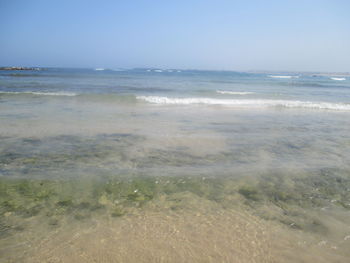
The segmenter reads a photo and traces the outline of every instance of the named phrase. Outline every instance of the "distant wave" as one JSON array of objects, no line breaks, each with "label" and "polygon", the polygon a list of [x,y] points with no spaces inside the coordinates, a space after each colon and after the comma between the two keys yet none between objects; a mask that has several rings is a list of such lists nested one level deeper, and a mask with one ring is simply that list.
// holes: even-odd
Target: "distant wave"
[{"label": "distant wave", "polygon": [[346,78],[342,78],[332,77],[330,78],[331,80],[342,81],[346,80]]},{"label": "distant wave", "polygon": [[95,71],[102,71],[106,69],[103,68],[95,68]]},{"label": "distant wave", "polygon": [[256,92],[239,92],[231,91],[217,90],[216,92],[220,94],[224,94],[235,95],[246,95],[253,94]]},{"label": "distant wave", "polygon": [[214,105],[218,105],[236,107],[252,108],[271,107],[296,108],[317,109],[333,110],[350,111],[350,104],[340,103],[318,102],[303,101],[281,100],[257,99],[223,99],[201,98],[173,98],[154,96],[138,96],[137,99],[145,101],[151,103],[155,104],[168,105],[186,105],[197,104]]},{"label": "distant wave", "polygon": [[299,76],[295,76],[283,75],[269,75],[269,77],[274,78],[284,79],[299,78]]},{"label": "distant wave", "polygon": [[12,92],[0,91],[0,94],[12,94],[16,95],[27,94],[43,96],[74,96],[78,95],[76,93],[68,92],[34,92],[30,91],[18,92]]},{"label": "distant wave", "polygon": [[180,70],[168,69],[163,69],[165,70],[159,69],[148,69],[145,71],[150,72],[156,72],[158,73],[167,72],[169,73],[176,72],[180,73],[181,72]]}]

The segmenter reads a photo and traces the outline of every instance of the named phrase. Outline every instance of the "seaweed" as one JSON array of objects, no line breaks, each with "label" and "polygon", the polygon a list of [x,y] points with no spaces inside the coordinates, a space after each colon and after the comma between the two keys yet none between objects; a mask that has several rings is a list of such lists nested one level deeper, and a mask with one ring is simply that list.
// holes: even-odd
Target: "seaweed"
[{"label": "seaweed", "polygon": [[126,211],[122,207],[118,206],[117,206],[113,208],[111,212],[111,216],[114,217],[120,217],[124,215],[125,215]]},{"label": "seaweed", "polygon": [[72,206],[73,203],[71,199],[65,199],[67,200],[62,200],[57,202],[56,205],[62,207],[68,207]]},{"label": "seaweed", "polygon": [[256,201],[260,200],[258,193],[258,190],[252,186],[251,186],[245,185],[247,186],[243,186],[237,191],[247,199],[251,200]]},{"label": "seaweed", "polygon": [[257,215],[266,220],[274,220],[295,229],[301,229],[306,231],[327,233],[327,229],[322,220],[317,218],[314,211],[321,213],[324,207],[332,207],[346,211],[350,209],[350,177],[347,171],[330,170],[322,171],[306,174],[289,176],[288,174],[267,174],[250,178],[228,177],[214,177],[210,178],[181,176],[166,177],[136,176],[127,175],[96,179],[84,178],[78,178],[70,180],[13,179],[0,177],[0,218],[18,218],[46,217],[50,226],[61,217],[70,216],[78,220],[86,220],[97,214],[107,214],[113,217],[119,217],[138,209],[147,209],[146,204],[163,200],[168,209],[175,211],[194,205],[193,199],[209,202],[213,202],[225,209],[230,209],[238,206],[245,205]]}]

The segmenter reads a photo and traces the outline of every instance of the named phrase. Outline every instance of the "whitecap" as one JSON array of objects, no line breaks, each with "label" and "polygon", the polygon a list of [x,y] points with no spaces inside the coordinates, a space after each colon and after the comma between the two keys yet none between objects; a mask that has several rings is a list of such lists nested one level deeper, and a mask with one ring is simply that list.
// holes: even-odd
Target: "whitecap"
[{"label": "whitecap", "polygon": [[299,76],[295,76],[283,75],[269,75],[269,77],[274,78],[284,79],[299,78]]},{"label": "whitecap", "polygon": [[342,81],[346,80],[346,78],[342,78],[332,77],[329,79],[337,81]]},{"label": "whitecap", "polygon": [[318,109],[346,111],[350,111],[350,104],[342,103],[318,102],[305,101],[289,100],[281,100],[259,99],[224,99],[202,98],[172,98],[156,96],[138,96],[137,99],[145,101],[153,104],[166,105],[193,105],[197,104],[208,105],[214,105],[234,107],[245,108],[277,107],[290,108]]},{"label": "whitecap", "polygon": [[242,92],[230,91],[220,90],[215,91],[220,94],[224,94],[235,95],[246,95],[253,94],[256,92]]}]

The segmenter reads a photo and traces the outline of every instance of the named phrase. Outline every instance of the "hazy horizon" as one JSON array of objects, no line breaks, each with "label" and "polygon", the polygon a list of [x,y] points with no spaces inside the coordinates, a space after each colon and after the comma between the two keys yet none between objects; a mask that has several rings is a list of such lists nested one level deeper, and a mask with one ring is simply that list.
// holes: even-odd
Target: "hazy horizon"
[{"label": "hazy horizon", "polygon": [[280,2],[275,0],[262,3],[258,1],[244,2],[221,1],[214,3],[207,1],[199,1],[169,3],[141,1],[137,3],[116,2],[108,1],[99,4],[88,1],[53,1],[49,2],[39,0],[30,2],[20,1],[1,1],[0,6],[2,21],[0,28],[3,38],[0,44],[0,58],[1,66],[24,66],[86,68],[163,68],[240,71],[275,71],[350,72],[350,35],[349,31],[350,19],[346,12],[350,7],[350,3],[346,1],[286,1]]},{"label": "hazy horizon", "polygon": [[95,70],[93,69],[100,70],[120,71],[129,70],[144,70],[148,69],[155,70],[165,70],[165,72],[168,70],[192,71],[225,72],[230,72],[253,73],[261,74],[266,73],[277,73],[281,74],[286,73],[298,73],[333,74],[347,75],[350,74],[350,71],[326,71],[292,70],[286,70],[280,69],[282,70],[256,69],[245,70],[225,69],[209,69],[185,68],[155,67],[149,66],[151,67],[132,67],[128,68],[120,67],[72,67],[67,66],[65,67],[55,66],[27,65],[0,65],[0,68],[16,68],[20,67],[30,69],[34,68],[43,69],[60,69],[83,70]]}]

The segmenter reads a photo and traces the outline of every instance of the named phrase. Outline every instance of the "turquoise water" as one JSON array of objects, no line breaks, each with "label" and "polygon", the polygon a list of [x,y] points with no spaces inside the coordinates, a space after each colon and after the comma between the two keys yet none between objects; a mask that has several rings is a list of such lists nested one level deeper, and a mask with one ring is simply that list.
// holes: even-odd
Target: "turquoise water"
[{"label": "turquoise water", "polygon": [[[0,71],[0,258],[7,262],[92,262],[96,260],[113,262],[113,255],[123,262],[163,260],[173,262],[179,257],[198,262],[232,261],[239,254],[243,262],[251,262],[252,252],[256,262],[345,262],[349,259],[350,233],[350,77],[317,75],[304,73],[295,74],[275,73],[262,74],[181,70],[139,69],[127,70],[62,69],[44,69],[32,71]],[[157,240],[169,241],[169,246],[159,252]],[[120,226],[132,228],[129,237]],[[115,239],[129,245],[115,246]],[[85,256],[72,256],[82,250]],[[104,242],[97,244],[94,235]],[[221,230],[220,225],[225,225],[226,232]],[[132,253],[134,261],[127,258]]]},{"label": "turquoise water", "polygon": [[[198,97],[227,99],[228,98],[251,99],[276,99],[321,102],[350,103],[350,98],[348,91],[350,84],[350,78],[338,76],[325,76],[302,73],[297,74],[279,73],[259,74],[232,72],[209,71],[144,69],[124,70],[64,69],[46,69],[38,71],[1,71],[0,92],[28,92],[72,94],[104,94],[146,96],[167,96],[171,98],[177,97],[184,98],[190,97],[194,98]],[[227,92],[221,95],[220,91]]]}]

